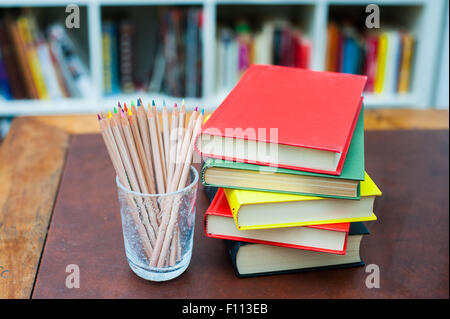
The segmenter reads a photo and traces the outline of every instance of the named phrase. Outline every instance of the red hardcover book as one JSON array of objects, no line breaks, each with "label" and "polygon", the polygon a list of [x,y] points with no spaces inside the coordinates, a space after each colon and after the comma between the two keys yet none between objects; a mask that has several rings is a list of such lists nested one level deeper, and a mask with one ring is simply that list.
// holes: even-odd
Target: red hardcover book
[{"label": "red hardcover book", "polygon": [[321,225],[314,225],[299,227],[293,227],[274,229],[242,230],[237,230],[225,195],[221,187],[217,192],[214,198],[206,212],[204,218],[204,228],[206,236],[216,238],[248,242],[292,248],[324,252],[343,255],[346,251],[347,239],[350,224],[348,223]]},{"label": "red hardcover book", "polygon": [[366,80],[366,76],[313,71],[302,69],[268,65],[252,65],[234,88],[205,124],[197,138],[195,145],[197,151],[206,156],[221,159],[335,175],[339,175],[341,171],[362,104],[362,93]]}]

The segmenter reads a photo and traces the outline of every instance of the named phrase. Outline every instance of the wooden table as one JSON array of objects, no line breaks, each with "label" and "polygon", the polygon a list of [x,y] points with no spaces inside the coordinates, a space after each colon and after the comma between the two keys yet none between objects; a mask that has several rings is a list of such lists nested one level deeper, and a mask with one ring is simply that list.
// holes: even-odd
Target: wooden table
[{"label": "wooden table", "polygon": [[[97,121],[95,115],[80,115],[76,116],[58,116],[24,117],[15,119],[9,133],[0,148],[0,298],[29,298],[32,292],[54,205],[69,143],[72,134],[92,133],[98,131]],[[430,129],[448,129],[449,115],[448,110],[438,110],[381,109],[379,110],[365,110],[365,130]]]}]

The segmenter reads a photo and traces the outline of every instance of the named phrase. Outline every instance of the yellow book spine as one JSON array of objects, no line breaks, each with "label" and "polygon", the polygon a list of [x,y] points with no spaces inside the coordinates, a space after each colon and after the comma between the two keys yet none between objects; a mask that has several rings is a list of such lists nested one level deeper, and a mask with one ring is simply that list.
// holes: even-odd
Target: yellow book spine
[{"label": "yellow book spine", "polygon": [[235,192],[231,189],[224,189],[224,192],[231,211],[233,216],[233,218],[238,229],[239,229],[238,220],[238,212],[241,205],[238,196],[237,192]]},{"label": "yellow book spine", "polygon": [[398,90],[399,93],[406,93],[409,91],[410,83],[410,77],[412,64],[411,63],[413,51],[413,44],[414,40],[412,35],[408,34],[404,34],[402,39],[403,43],[402,61],[401,64],[399,77]]},{"label": "yellow book spine", "polygon": [[18,19],[19,31],[26,45],[28,62],[30,66],[32,77],[34,82],[40,99],[47,99],[49,98],[45,83],[44,77],[42,71],[36,49],[34,45],[27,18],[26,17],[22,17]]},{"label": "yellow book spine", "polygon": [[384,75],[385,71],[386,59],[388,40],[388,34],[386,33],[382,33],[379,39],[377,55],[377,68],[375,77],[374,90],[377,93],[382,93],[383,89]]},{"label": "yellow book spine", "polygon": [[[239,230],[252,230],[265,229],[280,228],[295,227],[313,225],[333,224],[338,223],[356,222],[365,221],[370,221],[377,220],[376,214],[372,213],[372,215],[368,217],[354,218],[347,218],[330,220],[312,221],[295,223],[273,224],[260,225],[244,226],[239,226],[235,218],[236,225]],[[233,216],[234,218],[234,213]]]}]

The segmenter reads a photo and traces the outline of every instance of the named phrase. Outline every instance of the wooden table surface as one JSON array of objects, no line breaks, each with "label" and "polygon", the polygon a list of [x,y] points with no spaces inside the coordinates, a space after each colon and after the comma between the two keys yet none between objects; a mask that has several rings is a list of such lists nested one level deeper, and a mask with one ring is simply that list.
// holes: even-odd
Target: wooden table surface
[{"label": "wooden table surface", "polygon": [[[0,147],[0,298],[30,298],[32,292],[54,205],[71,135],[98,132],[98,125],[95,115],[76,115],[72,116],[52,116],[22,117],[14,119],[10,132]],[[436,110],[386,109],[370,110],[365,110],[365,130],[432,129],[449,129],[449,110]]]}]

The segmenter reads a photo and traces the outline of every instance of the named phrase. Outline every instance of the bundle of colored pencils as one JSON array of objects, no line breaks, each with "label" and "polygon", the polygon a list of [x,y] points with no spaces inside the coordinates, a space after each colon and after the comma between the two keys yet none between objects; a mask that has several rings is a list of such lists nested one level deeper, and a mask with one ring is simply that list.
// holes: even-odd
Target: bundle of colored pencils
[{"label": "bundle of colored pencils", "polygon": [[[204,111],[198,112],[197,108],[192,112],[186,128],[186,113],[183,99],[180,112],[175,104],[169,122],[169,113],[164,102],[160,121],[160,115],[153,101],[146,111],[141,99],[137,100],[137,108],[132,101],[131,108],[118,104],[118,108],[114,108],[114,113],[104,114],[97,114],[103,139],[120,183],[129,190],[145,194],[165,194],[175,192],[187,186],[193,155],[193,148],[195,139],[201,128]],[[180,202],[173,199],[157,200],[152,196],[151,207],[146,206],[143,202],[134,198],[129,202],[132,206],[131,214],[142,242],[144,251],[152,267],[162,267],[173,266],[181,259],[180,237],[178,225]]]}]

